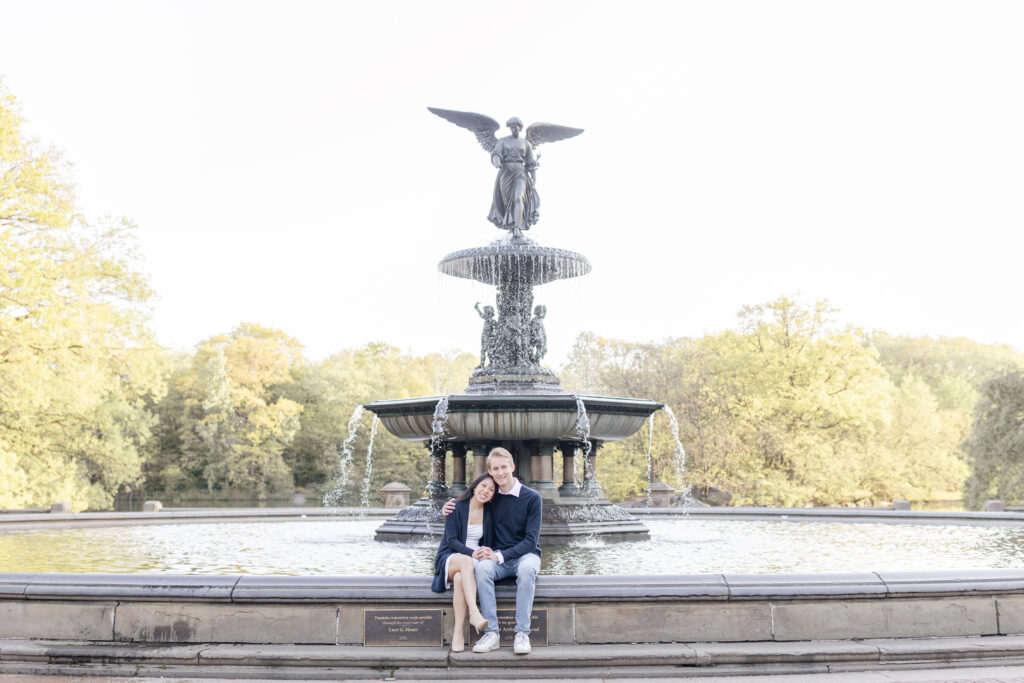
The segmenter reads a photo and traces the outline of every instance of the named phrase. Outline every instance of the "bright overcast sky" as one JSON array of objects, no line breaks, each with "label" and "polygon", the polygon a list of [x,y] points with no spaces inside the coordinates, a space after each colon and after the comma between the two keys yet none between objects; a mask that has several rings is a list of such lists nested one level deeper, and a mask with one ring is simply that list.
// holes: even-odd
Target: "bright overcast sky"
[{"label": "bright overcast sky", "polygon": [[162,343],[183,349],[246,320],[280,328],[305,344],[312,359],[379,339],[416,352],[477,348],[480,325],[472,304],[493,295],[489,288],[439,275],[435,266],[444,254],[504,236],[486,221],[495,171],[471,134],[427,113],[426,106],[482,112],[502,122],[512,116],[585,128],[582,137],[540,147],[541,220],[529,235],[543,244],[580,251],[594,263],[590,276],[536,289],[536,302],[548,304],[549,362],[558,365],[580,330],[638,341],[700,335],[734,326],[737,309],[786,295],[828,299],[841,309],[840,321],[897,333],[962,336],[1024,348],[1021,296],[1024,205],[1024,3],[971,1],[725,2],[216,2],[0,0],[0,74],[21,102],[31,133],[63,150],[75,166],[82,210],[92,218],[108,214],[133,218],[156,292],[153,325]]}]

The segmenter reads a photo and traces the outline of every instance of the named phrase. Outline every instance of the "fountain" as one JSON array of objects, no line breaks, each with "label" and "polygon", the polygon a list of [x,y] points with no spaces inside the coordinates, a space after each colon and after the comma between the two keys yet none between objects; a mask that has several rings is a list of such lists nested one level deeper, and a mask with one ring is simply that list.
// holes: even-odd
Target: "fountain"
[{"label": "fountain", "polygon": [[[473,457],[473,477],[483,473],[488,450],[499,445],[513,453],[518,478],[539,492],[544,500],[542,543],[563,543],[577,536],[599,536],[608,540],[647,538],[646,527],[603,495],[596,473],[600,446],[633,435],[662,404],[651,400],[570,394],[563,389],[555,373],[541,364],[546,351],[545,305],[534,305],[534,287],[588,274],[592,264],[581,253],[542,245],[524,235],[536,221],[539,199],[534,189],[536,164],[531,147],[577,135],[583,130],[537,123],[526,130],[525,140],[518,138],[517,119],[510,119],[511,137],[496,139],[497,122],[477,114],[430,109],[434,113],[474,132],[499,168],[490,219],[509,234],[485,246],[455,251],[442,258],[437,268],[445,275],[472,280],[496,287],[495,304],[475,307],[483,322],[480,361],[462,394],[395,400],[379,400],[365,405],[395,437],[426,444],[432,463],[427,495],[386,522],[375,532],[378,540],[402,540],[439,532],[444,522],[439,508],[449,496],[465,490],[468,454]],[[554,450],[562,454],[563,484],[556,488],[553,475]],[[576,457],[583,458],[583,483],[577,487],[574,474]],[[445,480],[445,458],[451,453],[453,481],[450,487]]]},{"label": "fountain", "polygon": [[[517,657],[506,649],[482,655],[441,647],[452,634],[451,597],[428,589],[433,544],[391,545],[368,541],[376,509],[169,509],[130,513],[33,513],[0,515],[0,674],[167,676],[196,678],[385,679],[403,678],[482,680],[504,677],[595,678],[792,673],[880,670],[896,677],[914,665],[937,667],[1024,662],[1024,512],[949,513],[902,510],[717,508],[685,510],[666,508],[636,510],[650,520],[652,540],[605,545],[602,539],[646,538],[646,528],[604,498],[596,475],[600,445],[633,434],[661,405],[650,400],[577,395],[563,391],[555,374],[541,365],[546,345],[543,308],[532,310],[534,286],[589,273],[590,265],[581,254],[539,246],[522,234],[536,222],[535,161],[513,126],[513,141],[494,139],[497,123],[479,115],[437,110],[445,118],[471,128],[500,164],[490,219],[513,234],[486,247],[455,252],[441,260],[441,272],[495,285],[497,306],[478,309],[485,322],[481,362],[461,395],[371,402],[370,457],[378,423],[399,437],[426,444],[433,466],[426,497],[377,529],[377,538],[404,539],[430,534],[440,502],[465,482],[467,454],[479,472],[488,447],[501,444],[516,454],[518,475],[545,496],[544,543],[551,544],[582,534],[600,536],[596,541],[543,553],[549,570],[538,583],[533,613],[545,612],[545,634],[530,657]],[[361,411],[354,412],[343,448],[335,492],[342,495],[351,483],[353,452]],[[535,144],[566,138],[578,130],[535,123],[525,138]],[[831,521],[871,525],[832,543]],[[555,489],[552,470],[554,449],[563,452],[564,484]],[[670,410],[677,466],[686,458]],[[455,482],[445,483],[445,460],[451,453]],[[514,599],[514,587],[500,586],[499,601]],[[383,639],[381,623],[402,624]],[[577,486],[573,473],[582,458],[583,481]],[[714,524],[701,530],[693,518]]]}]

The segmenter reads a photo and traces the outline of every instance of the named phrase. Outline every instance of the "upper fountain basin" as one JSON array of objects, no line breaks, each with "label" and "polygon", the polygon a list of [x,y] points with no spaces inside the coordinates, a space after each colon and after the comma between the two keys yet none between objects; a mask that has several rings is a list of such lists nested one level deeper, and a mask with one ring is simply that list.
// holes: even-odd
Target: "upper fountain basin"
[{"label": "upper fountain basin", "polygon": [[438,265],[440,271],[451,276],[475,280],[486,284],[497,285],[503,282],[512,282],[534,285],[585,275],[591,271],[591,265],[584,255],[568,250],[542,246],[528,239],[502,239],[486,246],[456,251],[444,257]]},{"label": "upper fountain basin", "polygon": [[[575,395],[546,395],[506,394],[502,395],[452,395],[448,397],[447,419],[445,423],[446,439],[456,441],[552,440],[581,438],[576,428],[578,409]],[[597,396],[579,396],[584,404],[590,425],[590,438],[602,441],[619,441],[635,433],[653,413],[662,408],[663,404],[651,400]],[[441,396],[406,399],[382,400],[366,404],[366,408],[377,415],[389,432],[405,440],[418,441],[431,439],[434,411]]]}]

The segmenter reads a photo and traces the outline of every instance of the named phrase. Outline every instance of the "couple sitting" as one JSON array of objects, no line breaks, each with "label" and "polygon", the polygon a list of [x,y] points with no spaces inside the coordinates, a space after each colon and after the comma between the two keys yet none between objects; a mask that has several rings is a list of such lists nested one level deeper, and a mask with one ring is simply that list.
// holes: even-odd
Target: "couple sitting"
[{"label": "couple sitting", "polygon": [[[494,583],[509,576],[515,576],[517,581],[515,638],[513,650],[517,654],[528,654],[531,650],[530,638],[532,606],[536,576],[540,568],[540,550],[538,542],[542,515],[542,499],[537,492],[521,484],[513,475],[515,467],[512,455],[508,450],[499,447],[491,450],[486,459],[488,472],[474,480],[467,491],[456,500],[447,502],[444,507],[446,518],[445,531],[434,562],[435,574],[432,589],[440,593],[454,583],[454,628],[451,650],[458,653],[464,650],[463,629],[467,607],[472,626],[484,634],[473,648],[473,652],[487,652],[500,646]],[[477,593],[480,600],[480,609],[476,604]]]}]

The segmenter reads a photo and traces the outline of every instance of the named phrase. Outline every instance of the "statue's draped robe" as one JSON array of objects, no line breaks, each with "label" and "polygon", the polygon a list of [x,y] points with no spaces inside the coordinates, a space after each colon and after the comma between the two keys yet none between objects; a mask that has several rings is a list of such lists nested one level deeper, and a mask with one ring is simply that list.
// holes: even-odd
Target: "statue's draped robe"
[{"label": "statue's draped robe", "polygon": [[[501,166],[495,182],[492,205],[488,218],[492,223],[501,228],[510,230],[514,229],[525,230],[537,222],[539,214],[539,196],[528,178],[527,171],[532,172],[538,164],[534,156],[532,145],[523,138],[506,137],[498,140],[491,157]],[[517,204],[522,209],[517,221]]]}]

